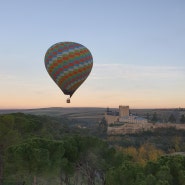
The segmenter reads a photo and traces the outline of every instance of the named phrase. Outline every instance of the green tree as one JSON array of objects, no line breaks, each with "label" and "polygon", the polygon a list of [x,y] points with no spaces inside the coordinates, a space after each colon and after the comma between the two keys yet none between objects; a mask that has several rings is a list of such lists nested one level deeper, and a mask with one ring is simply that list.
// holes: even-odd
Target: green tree
[{"label": "green tree", "polygon": [[102,132],[105,133],[107,132],[107,122],[104,116],[99,123],[99,126]]},{"label": "green tree", "polygon": [[148,113],[147,112],[146,117],[147,121],[151,120],[150,119],[150,114]]},{"label": "green tree", "polygon": [[185,170],[184,172],[181,168],[181,170],[179,170],[178,175],[178,180],[180,185],[185,185]]},{"label": "green tree", "polygon": [[125,184],[130,185],[134,184],[141,185],[146,185],[145,180],[145,178],[142,166],[134,162],[130,156],[126,155],[122,152],[115,152],[114,156],[112,158],[112,164],[109,168],[106,173],[106,184],[109,185],[120,185]]},{"label": "green tree", "polygon": [[171,123],[175,123],[176,121],[176,119],[174,115],[172,114],[171,113],[168,119],[169,122]]},{"label": "green tree", "polygon": [[0,116],[0,185],[4,184],[3,183],[4,174],[5,162],[5,152],[8,147],[16,143],[20,140],[19,138],[19,134],[16,129],[15,131],[14,124],[14,117],[11,115],[4,115]]},{"label": "green tree", "polygon": [[154,175],[150,174],[146,177],[146,184],[149,185],[156,185],[156,177]]},{"label": "green tree", "polygon": [[185,173],[185,156],[179,155],[175,155],[177,156],[172,156],[168,158],[167,157],[166,164],[167,162],[170,169],[171,175],[173,176],[173,180],[172,184],[178,185],[182,185],[182,180],[184,177],[184,175],[182,175],[182,170],[185,175],[184,171]]},{"label": "green tree", "polygon": [[163,167],[162,165],[156,175],[156,176],[158,180],[158,182],[163,182],[162,185],[165,181],[166,184],[168,182],[170,185],[172,182],[172,178],[174,177],[171,176],[170,169],[167,165],[163,165]]},{"label": "green tree", "polygon": [[155,123],[158,121],[158,117],[156,112],[154,112],[152,117],[151,121]]},{"label": "green tree", "polygon": [[185,123],[185,118],[184,113],[182,116],[181,114],[180,123]]},{"label": "green tree", "polygon": [[67,185],[71,183],[70,180],[71,180],[70,177],[71,176],[74,174],[75,170],[75,164],[79,157],[79,151],[78,144],[78,140],[71,136],[67,136],[69,137],[65,137],[62,139],[64,143],[64,148],[65,152],[64,153],[63,160],[60,166],[60,182],[61,184],[65,183]]},{"label": "green tree", "polygon": [[25,141],[21,144],[10,147],[9,146],[8,153],[9,157],[8,155],[9,161],[17,165],[17,171],[20,171],[27,172],[23,174],[26,175],[33,177],[32,178],[33,185],[37,185],[37,177],[38,175],[42,175],[45,173],[50,173],[54,170],[52,169],[57,169],[60,167],[61,163],[64,153],[63,142],[52,140],[43,139],[37,138],[32,138],[32,139]]},{"label": "green tree", "polygon": [[157,185],[170,185],[168,181],[164,180],[158,180],[156,184]]},{"label": "green tree", "polygon": [[75,167],[76,165],[76,171],[80,172],[81,176],[84,177],[85,177],[86,183],[87,184],[89,185],[94,184],[98,181],[99,183],[105,181],[105,175],[106,167],[105,158],[107,158],[108,157],[110,153],[109,152],[108,145],[104,142],[97,138],[91,137],[78,137],[79,153],[79,158],[76,162]]}]

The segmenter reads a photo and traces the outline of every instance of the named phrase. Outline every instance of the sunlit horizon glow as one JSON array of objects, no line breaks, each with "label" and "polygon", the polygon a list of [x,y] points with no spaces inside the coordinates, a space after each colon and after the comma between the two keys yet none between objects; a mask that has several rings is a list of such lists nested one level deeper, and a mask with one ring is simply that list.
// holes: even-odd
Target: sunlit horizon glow
[{"label": "sunlit horizon glow", "polygon": [[[50,77],[45,74],[48,81],[45,82],[44,79],[39,79],[47,84],[40,86],[33,82],[33,84],[25,84],[24,81],[17,84],[15,84],[13,76],[8,77],[12,80],[12,84],[7,85],[6,91],[10,87],[15,86],[17,93],[16,95],[12,90],[12,95],[15,99],[10,98],[11,102],[7,99],[2,100],[6,106],[1,106],[0,109],[17,108],[24,108],[22,109],[31,108],[58,107],[110,107],[115,108],[121,105],[128,105],[132,108],[172,108],[185,107],[182,101],[185,92],[183,84],[180,80],[185,77],[185,68],[182,68],[174,66],[168,66],[164,67],[156,66],[155,67],[149,66],[142,67],[137,65],[109,64],[96,65],[95,63],[94,69],[85,83],[79,88],[71,99],[71,104],[66,103],[67,96],[63,94],[61,90],[57,87]],[[178,90],[172,91],[170,84],[176,83],[172,86]],[[117,89],[117,85],[121,85],[120,92]],[[4,77],[0,76],[1,79],[8,79],[7,75]],[[112,71],[116,71],[116,75],[111,75]],[[20,94],[23,87],[25,94]],[[96,102],[98,95],[99,97],[99,102]],[[33,87],[31,93],[29,87]],[[13,107],[11,101],[13,101]]]},{"label": "sunlit horizon glow", "polygon": [[[80,0],[78,2],[70,1],[38,1],[34,0],[29,2],[19,0],[15,2],[9,1],[5,1],[1,3],[0,11],[1,31],[0,37],[1,41],[0,46],[0,109],[24,109],[58,107],[103,107],[118,108],[119,105],[128,105],[132,108],[185,108],[185,34],[185,1],[172,1],[166,0],[162,1],[158,0],[151,2],[144,0],[139,1],[135,0],[131,2],[118,0],[108,2],[95,0],[91,2],[87,2]],[[65,102],[68,96],[64,95],[48,74],[44,65],[44,57],[47,50],[51,45],[64,41],[71,41],[79,43],[87,47],[92,52],[94,63],[92,71],[89,77],[77,90],[72,97],[70,105]]]}]

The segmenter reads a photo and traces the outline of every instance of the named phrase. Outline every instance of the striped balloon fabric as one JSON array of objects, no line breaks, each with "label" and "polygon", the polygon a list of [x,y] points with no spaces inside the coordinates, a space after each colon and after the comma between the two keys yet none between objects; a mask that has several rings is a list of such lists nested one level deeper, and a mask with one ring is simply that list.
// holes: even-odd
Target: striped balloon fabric
[{"label": "striped balloon fabric", "polygon": [[45,55],[45,66],[48,72],[51,77],[60,88],[63,92],[64,94],[72,96],[73,94],[77,89],[86,79],[90,73],[93,65],[93,60],[92,56],[90,52],[87,48],[80,44],[72,42],[61,42],[55,44],[48,49]]}]

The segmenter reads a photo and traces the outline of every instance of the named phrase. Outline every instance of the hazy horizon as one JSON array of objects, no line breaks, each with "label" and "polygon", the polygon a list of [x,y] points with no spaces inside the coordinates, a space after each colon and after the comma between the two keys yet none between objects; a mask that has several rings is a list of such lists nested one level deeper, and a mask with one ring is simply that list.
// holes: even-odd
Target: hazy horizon
[{"label": "hazy horizon", "polygon": [[[0,110],[27,110],[31,109],[29,110],[34,109],[32,110],[39,109],[58,109],[62,108],[66,109],[64,108],[68,109],[68,108],[70,109],[83,108],[81,109],[86,108],[105,109],[109,108],[110,109],[119,109],[119,107],[120,105],[116,106],[118,107],[109,107],[111,106],[103,107],[92,107],[94,106],[90,107],[92,106],[87,107],[89,106],[79,107],[81,106],[74,107],[70,106],[72,107],[32,107],[28,108],[30,107],[26,108],[0,108]],[[123,106],[129,106],[130,109],[185,109],[185,107],[151,107],[149,108],[145,107],[141,108],[137,107],[131,107],[128,105],[121,105]]]}]

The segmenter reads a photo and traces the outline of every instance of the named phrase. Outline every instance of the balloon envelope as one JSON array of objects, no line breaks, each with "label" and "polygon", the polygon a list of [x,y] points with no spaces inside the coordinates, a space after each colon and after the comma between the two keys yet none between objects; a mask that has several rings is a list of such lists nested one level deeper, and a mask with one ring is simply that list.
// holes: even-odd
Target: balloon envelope
[{"label": "balloon envelope", "polygon": [[90,52],[87,48],[80,44],[72,42],[61,42],[53,45],[48,49],[45,55],[45,66],[48,72],[51,77],[63,92],[64,94],[72,96],[73,94],[77,89],[86,79],[90,73],[93,65],[93,60],[92,56]]}]

